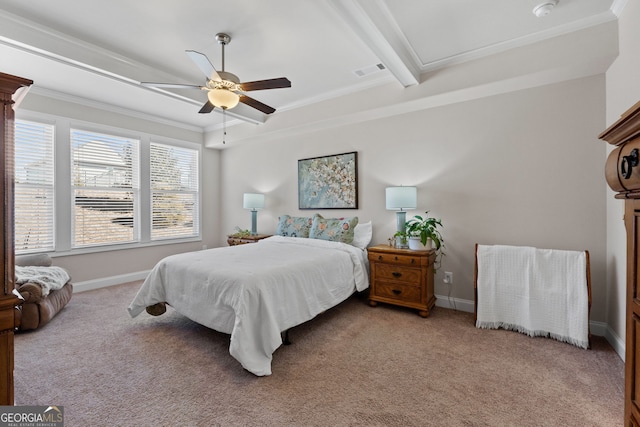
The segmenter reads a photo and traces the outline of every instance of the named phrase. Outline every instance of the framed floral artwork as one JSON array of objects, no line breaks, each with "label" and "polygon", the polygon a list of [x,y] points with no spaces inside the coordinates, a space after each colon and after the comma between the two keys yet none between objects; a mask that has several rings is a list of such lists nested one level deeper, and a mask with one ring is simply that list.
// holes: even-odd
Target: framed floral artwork
[{"label": "framed floral artwork", "polygon": [[358,209],[357,164],[357,151],[339,154],[298,160],[298,189],[299,209]]}]

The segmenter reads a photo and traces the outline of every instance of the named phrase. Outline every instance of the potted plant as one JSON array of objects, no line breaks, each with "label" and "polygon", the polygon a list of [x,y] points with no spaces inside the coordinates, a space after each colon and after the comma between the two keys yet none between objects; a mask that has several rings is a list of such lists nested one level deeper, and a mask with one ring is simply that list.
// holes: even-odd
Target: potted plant
[{"label": "potted plant", "polygon": [[228,235],[228,237],[233,238],[244,238],[250,236],[251,234],[250,230],[242,229],[238,226],[235,227],[235,232],[231,234]]},{"label": "potted plant", "polygon": [[442,250],[444,247],[444,240],[438,227],[443,227],[440,219],[429,217],[427,211],[425,217],[417,215],[406,222],[405,227],[405,232],[409,239],[409,248],[415,250],[426,250],[434,248],[437,250],[436,265],[438,265],[440,259],[443,254]]}]

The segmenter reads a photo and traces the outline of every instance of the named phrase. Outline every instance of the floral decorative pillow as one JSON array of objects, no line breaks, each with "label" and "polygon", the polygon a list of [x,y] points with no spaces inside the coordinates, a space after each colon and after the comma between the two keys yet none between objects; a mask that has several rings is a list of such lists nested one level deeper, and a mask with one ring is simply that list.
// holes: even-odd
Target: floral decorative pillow
[{"label": "floral decorative pillow", "polygon": [[315,214],[313,218],[311,229],[309,235],[310,238],[347,243],[348,244],[352,243],[354,236],[354,229],[358,222],[358,217],[336,218],[325,219],[319,214]]},{"label": "floral decorative pillow", "polygon": [[279,217],[279,222],[276,231],[277,235],[292,237],[298,237],[305,238],[309,237],[310,229],[312,225],[312,217],[294,217],[287,215],[283,215]]}]

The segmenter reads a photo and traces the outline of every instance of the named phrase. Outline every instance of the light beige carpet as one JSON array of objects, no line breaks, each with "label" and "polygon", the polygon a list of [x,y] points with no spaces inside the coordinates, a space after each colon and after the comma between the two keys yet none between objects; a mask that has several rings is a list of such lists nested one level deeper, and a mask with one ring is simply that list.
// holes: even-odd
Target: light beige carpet
[{"label": "light beige carpet", "polygon": [[272,377],[256,377],[244,370],[228,353],[229,337],[194,323],[172,310],[157,318],[143,314],[131,320],[126,309],[141,284],[135,283],[75,294],[67,307],[43,329],[15,337],[15,405],[64,405],[66,426],[581,426],[619,426],[623,419],[624,364],[604,339],[595,337],[592,350],[584,350],[549,339],[531,338],[514,332],[475,329],[472,314],[438,308],[425,320],[414,311],[389,306],[369,307],[364,299],[355,297],[290,332],[293,345],[280,347],[274,355]]}]

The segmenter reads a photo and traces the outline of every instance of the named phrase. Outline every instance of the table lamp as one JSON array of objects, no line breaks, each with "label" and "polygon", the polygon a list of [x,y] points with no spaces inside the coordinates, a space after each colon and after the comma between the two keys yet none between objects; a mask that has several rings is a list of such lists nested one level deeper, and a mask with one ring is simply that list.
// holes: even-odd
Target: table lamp
[{"label": "table lamp", "polygon": [[251,209],[251,235],[257,235],[257,210],[264,208],[265,202],[265,198],[264,194],[252,193],[244,193],[243,200],[243,209]]},{"label": "table lamp", "polygon": [[386,187],[386,210],[397,210],[397,231],[402,232],[405,230],[406,216],[404,209],[415,209],[417,205],[417,187],[405,187],[402,186],[398,187]]}]

